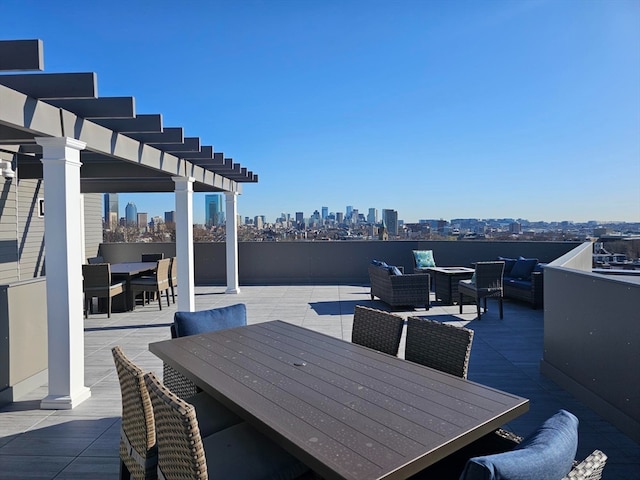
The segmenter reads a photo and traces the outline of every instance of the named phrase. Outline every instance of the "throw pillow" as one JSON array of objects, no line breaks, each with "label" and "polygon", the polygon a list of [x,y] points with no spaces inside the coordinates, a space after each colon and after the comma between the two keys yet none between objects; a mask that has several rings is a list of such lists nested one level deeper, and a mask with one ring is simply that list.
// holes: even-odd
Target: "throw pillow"
[{"label": "throw pillow", "polygon": [[174,323],[177,337],[182,337],[246,325],[246,308],[245,304],[236,304],[230,306],[195,312],[176,312],[174,315]]},{"label": "throw pillow", "polygon": [[414,260],[415,258],[415,264],[416,268],[430,268],[436,266],[432,250],[427,250],[419,251],[413,250]]},{"label": "throw pillow", "polygon": [[529,280],[532,272],[534,268],[538,262],[538,259],[534,258],[529,258],[519,257],[515,263],[511,271],[509,276],[520,279],[525,280]]},{"label": "throw pillow", "polygon": [[531,435],[515,448],[508,452],[471,458],[466,464],[460,480],[560,480],[571,470],[577,449],[578,435],[578,419],[566,410],[561,410],[546,421]]}]

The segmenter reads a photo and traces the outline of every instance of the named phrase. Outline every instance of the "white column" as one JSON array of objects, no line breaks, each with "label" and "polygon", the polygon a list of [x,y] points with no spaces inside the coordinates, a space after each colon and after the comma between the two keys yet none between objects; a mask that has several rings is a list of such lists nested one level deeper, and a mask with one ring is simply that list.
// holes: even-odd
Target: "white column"
[{"label": "white column", "polygon": [[238,274],[238,255],[237,232],[237,193],[233,192],[225,192],[226,200],[226,261],[227,287],[225,293],[234,294],[240,293]]},{"label": "white column", "polygon": [[81,230],[82,218],[80,194],[80,151],[87,145],[83,142],[69,138],[35,138],[43,148],[43,176],[45,188],[45,220],[46,283],[48,328],[48,395],[41,402],[41,409],[71,409],[91,396],[91,391],[84,384],[84,330],[81,258],[83,240]]},{"label": "white column", "polygon": [[173,177],[175,184],[176,217],[175,221],[176,231],[176,255],[178,267],[177,271],[178,287],[178,300],[177,307],[178,311],[195,311],[194,269],[193,256],[193,184],[195,179],[191,177]]}]

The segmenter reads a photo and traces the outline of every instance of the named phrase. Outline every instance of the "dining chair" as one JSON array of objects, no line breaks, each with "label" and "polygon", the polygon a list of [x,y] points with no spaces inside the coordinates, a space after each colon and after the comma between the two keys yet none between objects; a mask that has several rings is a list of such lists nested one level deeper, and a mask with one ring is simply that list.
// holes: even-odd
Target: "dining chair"
[{"label": "dining chair", "polygon": [[417,363],[466,379],[468,371],[469,361],[474,332],[469,329],[418,317],[407,317],[407,330],[405,352],[405,359]]},{"label": "dining chair", "polygon": [[436,478],[453,478],[461,480],[472,480],[492,478],[522,478],[576,480],[600,480],[608,457],[601,450],[595,450],[582,461],[575,460],[577,441],[577,419],[568,412],[561,410],[546,421],[528,437],[524,438],[504,429],[499,429],[486,435],[466,446],[456,451],[411,478],[417,480]]},{"label": "dining chair", "polygon": [[167,303],[167,306],[170,306],[169,295],[170,284],[169,283],[169,267],[171,260],[170,258],[158,260],[155,272],[150,276],[146,276],[134,278],[130,281],[130,287],[133,293],[134,300],[137,293],[143,292],[143,306],[145,302],[144,297],[144,293],[151,292],[157,294],[159,309],[162,310],[162,299],[161,292],[165,291]]},{"label": "dining chair", "polygon": [[487,298],[497,298],[499,303],[499,318],[503,319],[503,283],[504,261],[494,261],[490,262],[477,262],[475,268],[475,272],[471,280],[460,280],[458,284],[459,300],[459,310],[461,315],[463,311],[464,296],[473,298],[476,304],[478,321],[481,317],[481,312],[480,301],[482,300],[484,304],[484,311],[487,312]]},{"label": "dining chair", "polygon": [[361,345],[395,356],[397,355],[401,339],[404,322],[402,317],[383,311],[363,306],[356,305],[354,312],[352,336],[352,343]]},{"label": "dining chair", "polygon": [[92,298],[107,298],[107,314],[109,319],[111,317],[113,297],[126,292],[126,283],[122,281],[113,282],[111,278],[110,263],[103,263],[99,264],[82,264],[83,285],[83,289],[85,300],[85,318],[88,318],[88,314],[92,309]]},{"label": "dining chair", "polygon": [[[174,315],[174,322],[170,327],[171,338],[181,337],[247,325],[246,305],[241,303],[207,310],[192,312],[177,311]],[[198,393],[199,389],[194,383],[169,365],[164,362],[163,367],[163,382],[171,391],[183,399]]]},{"label": "dining chair", "polygon": [[[120,386],[122,400],[122,411],[121,434],[119,450],[120,460],[120,480],[128,479],[132,477],[136,480],[157,478],[157,458],[156,435],[153,409],[144,378],[144,372],[127,357],[118,345],[111,349],[116,368]],[[202,393],[187,399],[200,414],[201,421],[200,428],[205,436],[240,423],[241,419],[221,404],[208,395]]]},{"label": "dining chair", "polygon": [[171,259],[169,270],[169,282],[171,291],[172,299],[173,304],[175,304],[175,291],[178,285],[177,280],[177,257],[173,256]]},{"label": "dining chair", "polygon": [[207,436],[202,435],[196,408],[173,393],[152,373],[146,373],[145,380],[154,411],[158,456],[157,470],[158,477],[167,480],[205,480],[209,478],[255,480],[278,478],[282,480],[295,479],[307,473],[310,469],[271,440],[245,422],[237,424]]}]

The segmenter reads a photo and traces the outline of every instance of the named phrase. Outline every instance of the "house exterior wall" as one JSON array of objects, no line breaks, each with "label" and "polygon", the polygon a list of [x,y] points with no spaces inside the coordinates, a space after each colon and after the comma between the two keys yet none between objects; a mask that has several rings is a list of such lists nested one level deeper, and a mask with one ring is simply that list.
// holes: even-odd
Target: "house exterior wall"
[{"label": "house exterior wall", "polygon": [[18,239],[17,216],[17,200],[16,196],[17,188],[17,183],[15,179],[12,180],[0,178],[0,283],[15,281],[19,280],[18,259]]},{"label": "house exterior wall", "polygon": [[85,257],[93,257],[99,255],[99,247],[103,240],[103,227],[102,223],[103,207],[103,194],[92,193],[90,194],[84,194],[84,213]]},{"label": "house exterior wall", "polygon": [[25,280],[45,275],[45,252],[44,229],[44,216],[40,215],[39,208],[39,199],[44,199],[44,185],[42,180],[19,180],[17,191],[17,241],[19,265],[19,273],[18,280]]}]

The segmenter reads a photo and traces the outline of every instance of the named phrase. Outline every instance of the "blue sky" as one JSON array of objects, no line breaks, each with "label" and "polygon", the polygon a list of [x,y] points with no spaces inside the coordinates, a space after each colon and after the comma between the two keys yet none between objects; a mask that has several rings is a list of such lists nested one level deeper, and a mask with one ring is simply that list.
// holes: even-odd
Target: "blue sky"
[{"label": "blue sky", "polygon": [[[237,205],[240,216],[266,215],[269,222],[284,212],[343,211],[350,205],[359,210],[393,208],[406,223],[425,218],[490,218],[509,217],[553,221],[619,220],[640,222],[640,1],[636,0],[450,0],[335,1],[329,0],[112,1],[108,2],[1,0],[0,17],[15,21],[2,23],[2,39],[39,38],[44,41],[45,72],[97,72],[99,96],[135,96],[137,113],[163,113],[164,126],[184,126],[186,136],[195,136],[260,176],[258,184],[245,184]],[[120,195],[121,215],[128,200],[153,216],[175,208],[173,194]],[[204,194],[194,195],[194,220],[204,221]]]}]

